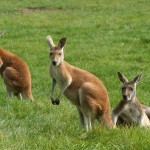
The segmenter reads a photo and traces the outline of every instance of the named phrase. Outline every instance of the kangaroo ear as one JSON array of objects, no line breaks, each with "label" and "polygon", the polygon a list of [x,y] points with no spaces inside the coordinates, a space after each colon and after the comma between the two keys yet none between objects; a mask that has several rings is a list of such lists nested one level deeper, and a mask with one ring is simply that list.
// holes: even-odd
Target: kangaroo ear
[{"label": "kangaroo ear", "polygon": [[128,80],[121,72],[118,72],[118,76],[121,82],[125,83],[129,81]]},{"label": "kangaroo ear", "polygon": [[49,34],[46,38],[48,45],[49,43],[50,48],[54,47],[55,45],[53,42],[52,38]]},{"label": "kangaroo ear", "polygon": [[139,82],[141,78],[143,75],[143,73],[142,73],[138,75],[132,80],[134,84]]},{"label": "kangaroo ear", "polygon": [[61,48],[63,48],[66,42],[66,38],[64,37],[65,38],[61,38],[59,41],[58,46]]}]

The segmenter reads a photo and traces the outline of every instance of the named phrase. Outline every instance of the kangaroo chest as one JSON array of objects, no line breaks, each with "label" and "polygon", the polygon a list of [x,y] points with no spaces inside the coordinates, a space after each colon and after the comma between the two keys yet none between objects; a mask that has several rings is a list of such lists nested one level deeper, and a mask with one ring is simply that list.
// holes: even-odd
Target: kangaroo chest
[{"label": "kangaroo chest", "polygon": [[134,122],[137,122],[138,118],[142,117],[141,116],[141,113],[137,105],[133,103],[133,105],[131,102],[130,104],[126,104],[123,109],[121,115],[121,116],[125,121],[127,119]]},{"label": "kangaroo chest", "polygon": [[78,103],[78,88],[74,87],[73,89],[72,82],[72,78],[70,74],[66,71],[64,70],[60,70],[56,68],[56,69],[52,67],[50,67],[50,74],[52,78],[56,80],[57,84],[58,84],[60,89],[61,89],[65,88],[64,94],[73,104],[78,105],[79,101]]},{"label": "kangaroo chest", "polygon": [[57,83],[60,87],[60,89],[63,85],[64,87],[64,84],[68,84],[68,83],[70,79],[70,77],[66,75],[66,73],[59,69],[52,67],[50,67],[50,74],[53,79],[55,79]]}]

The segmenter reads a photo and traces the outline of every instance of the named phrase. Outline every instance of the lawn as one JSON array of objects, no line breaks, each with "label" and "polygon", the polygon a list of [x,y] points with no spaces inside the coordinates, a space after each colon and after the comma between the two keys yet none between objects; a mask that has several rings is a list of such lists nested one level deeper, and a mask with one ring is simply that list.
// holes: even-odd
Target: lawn
[{"label": "lawn", "polygon": [[[115,107],[121,97],[121,84],[117,76],[118,71],[122,72],[127,77],[131,79],[139,73],[143,72],[143,77],[137,87],[137,95],[142,104],[150,105],[150,14],[150,0],[114,0],[110,1],[96,0],[58,0],[54,1],[48,0],[34,0],[30,1],[8,0],[6,1],[0,1],[0,31],[5,30],[5,34],[0,37],[0,47],[15,53],[22,58],[29,66],[32,77],[32,90],[35,102],[24,101],[20,101],[15,98],[11,100],[6,100],[6,93],[4,84],[2,78],[0,81],[0,149],[5,150],[65,150],[123,150],[121,149],[130,150],[146,150],[150,149],[150,128],[141,128],[136,126],[128,127],[119,127],[115,129],[108,129],[101,125],[95,123],[93,130],[88,132],[80,126],[77,112],[75,107],[63,96],[59,106],[52,105],[50,99],[50,92],[51,80],[48,73],[49,65],[49,48],[45,39],[49,33],[53,38],[56,44],[61,37],[67,37],[67,43],[64,49],[65,53],[65,60],[73,65],[86,70],[94,74],[102,80],[108,90],[110,98],[111,108]],[[57,88],[56,95],[59,92]]]}]

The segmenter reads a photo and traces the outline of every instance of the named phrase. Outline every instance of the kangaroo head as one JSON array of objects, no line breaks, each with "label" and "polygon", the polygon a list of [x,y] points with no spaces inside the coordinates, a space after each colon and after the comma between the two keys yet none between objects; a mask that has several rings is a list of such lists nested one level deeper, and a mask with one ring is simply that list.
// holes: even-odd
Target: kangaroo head
[{"label": "kangaroo head", "polygon": [[61,38],[59,41],[57,46],[54,45],[56,44],[54,44],[52,39],[51,36],[47,36],[47,38],[46,38],[48,43],[50,47],[50,56],[49,54],[51,62],[54,66],[59,66],[62,62],[64,60],[64,56],[63,47],[64,47],[66,42],[66,38]]},{"label": "kangaroo head", "polygon": [[120,80],[123,84],[122,89],[122,96],[123,100],[127,101],[131,101],[135,98],[136,94],[136,85],[140,80],[142,76],[142,74],[137,75],[133,80],[129,81],[128,80],[122,73],[118,72],[118,76]]}]

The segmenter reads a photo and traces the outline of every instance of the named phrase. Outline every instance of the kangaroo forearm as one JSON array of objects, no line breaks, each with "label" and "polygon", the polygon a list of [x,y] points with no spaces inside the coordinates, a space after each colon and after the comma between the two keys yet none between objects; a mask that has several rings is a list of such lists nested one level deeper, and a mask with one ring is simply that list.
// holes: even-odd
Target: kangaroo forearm
[{"label": "kangaroo forearm", "polygon": [[69,82],[68,84],[64,84],[61,89],[57,98],[57,99],[61,99],[60,98],[64,92],[70,84]]},{"label": "kangaroo forearm", "polygon": [[53,98],[54,91],[56,84],[56,82],[53,78],[52,83],[50,94],[51,98]]}]

